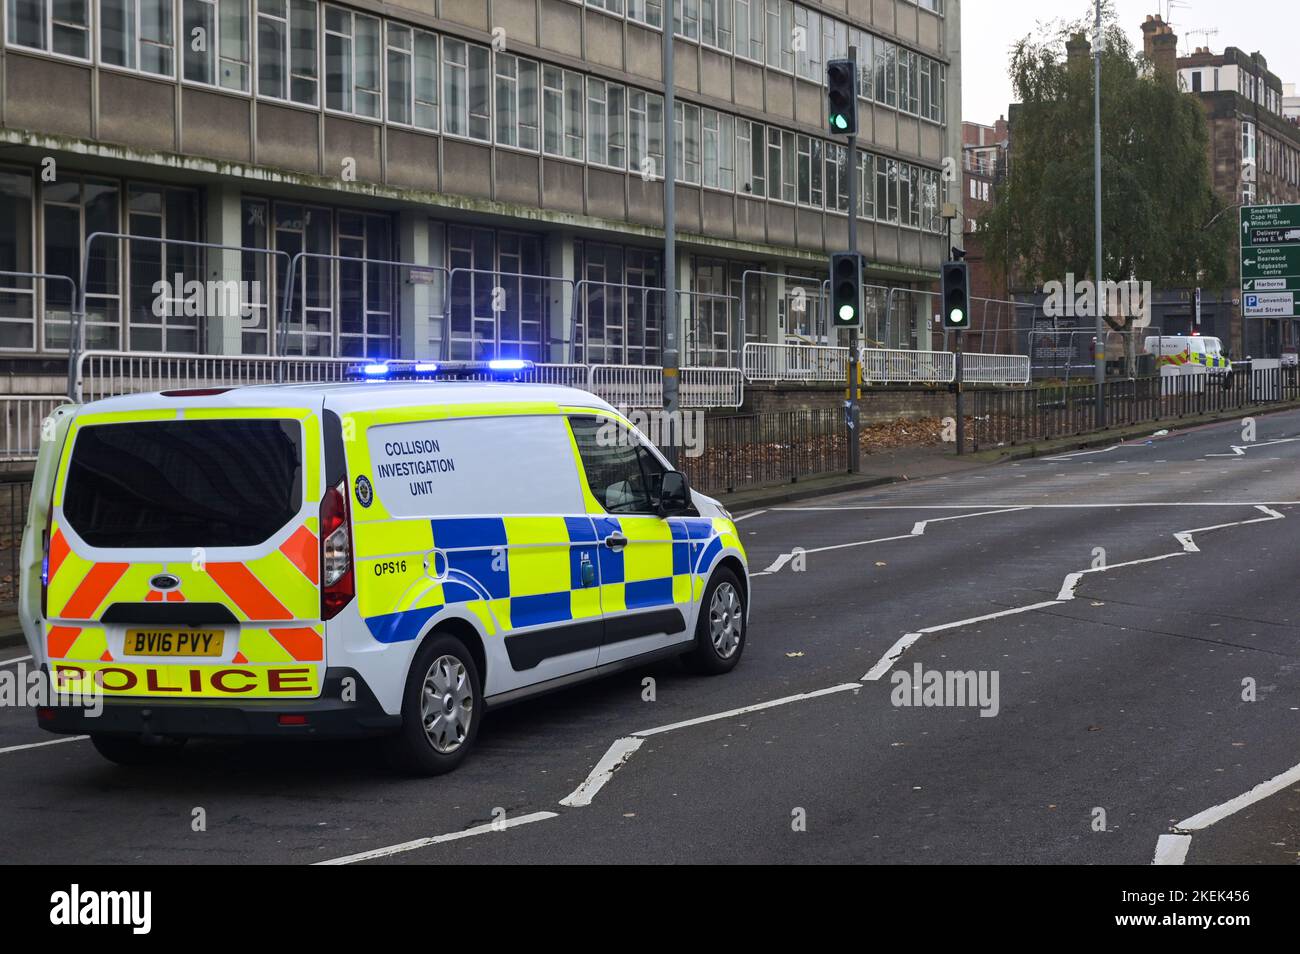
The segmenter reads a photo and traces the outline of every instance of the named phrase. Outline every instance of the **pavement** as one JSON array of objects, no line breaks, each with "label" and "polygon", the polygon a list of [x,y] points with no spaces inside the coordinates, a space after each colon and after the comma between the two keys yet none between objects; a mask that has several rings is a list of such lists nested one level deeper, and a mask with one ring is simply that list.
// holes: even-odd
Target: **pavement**
[{"label": "pavement", "polygon": [[[451,776],[415,781],[390,774],[372,743],[192,743],[168,767],[128,770],[104,762],[85,741],[66,741],[37,730],[30,709],[0,707],[0,840],[6,862],[129,863],[592,863],[779,862],[1122,864],[1295,864],[1300,856],[1300,620],[1294,557],[1300,544],[1300,410],[1242,420],[1228,420],[1118,443],[1004,461],[974,460],[957,470],[806,500],[733,507],[754,574],[748,646],[739,667],[725,677],[695,677],[671,661],[494,712],[484,721],[476,752]],[[16,670],[20,651],[0,656],[0,666]]]}]

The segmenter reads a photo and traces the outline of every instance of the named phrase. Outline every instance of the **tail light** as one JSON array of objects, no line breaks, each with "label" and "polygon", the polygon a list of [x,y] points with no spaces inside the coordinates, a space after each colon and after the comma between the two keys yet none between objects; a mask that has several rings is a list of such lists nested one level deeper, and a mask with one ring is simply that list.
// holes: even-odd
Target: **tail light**
[{"label": "tail light", "polygon": [[326,620],[333,618],[353,599],[355,592],[351,542],[347,508],[347,482],[343,481],[326,491],[320,506],[321,554],[321,619]]}]

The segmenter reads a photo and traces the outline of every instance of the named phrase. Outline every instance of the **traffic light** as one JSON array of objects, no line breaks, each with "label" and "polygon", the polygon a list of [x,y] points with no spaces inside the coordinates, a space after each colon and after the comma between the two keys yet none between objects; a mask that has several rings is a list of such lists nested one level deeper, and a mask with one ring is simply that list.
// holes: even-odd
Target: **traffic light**
[{"label": "traffic light", "polygon": [[862,302],[861,281],[863,258],[856,252],[832,253],[830,268],[830,283],[833,326],[839,328],[859,327],[861,323]]},{"label": "traffic light", "polygon": [[857,72],[855,62],[849,59],[835,59],[827,62],[827,116],[830,133],[838,135],[854,135],[857,131]]},{"label": "traffic light", "polygon": [[942,322],[944,330],[962,331],[969,330],[971,326],[968,279],[968,265],[963,261],[948,261],[942,265],[942,297],[943,311]]}]

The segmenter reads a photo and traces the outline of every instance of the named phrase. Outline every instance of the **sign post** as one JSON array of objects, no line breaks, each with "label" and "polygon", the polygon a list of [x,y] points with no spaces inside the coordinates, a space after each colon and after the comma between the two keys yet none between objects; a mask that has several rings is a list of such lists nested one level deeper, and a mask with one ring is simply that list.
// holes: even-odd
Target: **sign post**
[{"label": "sign post", "polygon": [[1246,318],[1271,319],[1291,319],[1300,313],[1300,205],[1244,205],[1240,210],[1240,269],[1243,328],[1243,350],[1249,350],[1244,331]]}]

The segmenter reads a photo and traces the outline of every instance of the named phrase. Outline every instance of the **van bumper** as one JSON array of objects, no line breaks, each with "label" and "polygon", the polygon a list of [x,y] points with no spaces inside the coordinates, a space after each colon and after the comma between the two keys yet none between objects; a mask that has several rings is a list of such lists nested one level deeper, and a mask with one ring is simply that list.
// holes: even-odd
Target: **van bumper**
[{"label": "van bumper", "polygon": [[[102,734],[118,736],[316,739],[361,738],[389,734],[400,728],[401,716],[385,713],[370,688],[355,670],[348,668],[328,668],[320,697],[296,700],[249,700],[213,702],[206,699],[105,699],[98,715],[80,706],[56,706],[38,710],[38,727],[59,734]],[[343,700],[344,679],[353,679],[355,701]],[[281,724],[280,716],[304,716],[303,724]]]}]

